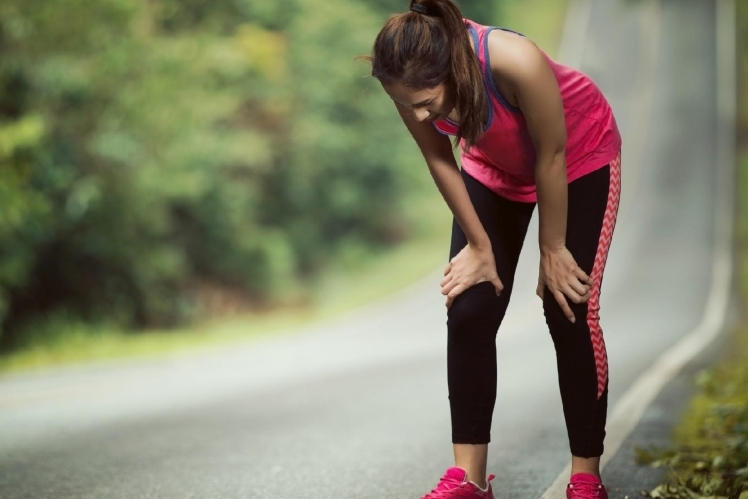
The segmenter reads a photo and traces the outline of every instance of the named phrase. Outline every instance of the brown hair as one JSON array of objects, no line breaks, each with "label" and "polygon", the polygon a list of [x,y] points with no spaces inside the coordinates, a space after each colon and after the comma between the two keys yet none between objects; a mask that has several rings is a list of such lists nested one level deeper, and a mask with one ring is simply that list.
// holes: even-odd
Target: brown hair
[{"label": "brown hair", "polygon": [[435,87],[443,83],[454,98],[456,109],[459,115],[460,125],[457,134],[457,141],[464,138],[469,149],[481,135],[488,117],[488,103],[480,67],[470,44],[469,37],[459,7],[451,0],[411,0],[410,7],[417,5],[416,10],[391,16],[377,36],[369,59],[372,64],[372,75],[384,84],[401,84],[417,90]]}]

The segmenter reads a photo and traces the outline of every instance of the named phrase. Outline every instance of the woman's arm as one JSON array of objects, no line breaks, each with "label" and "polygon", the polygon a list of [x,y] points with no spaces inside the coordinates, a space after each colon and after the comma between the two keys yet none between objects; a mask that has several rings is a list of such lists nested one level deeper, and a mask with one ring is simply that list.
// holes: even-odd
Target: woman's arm
[{"label": "woman's arm", "polygon": [[479,282],[491,281],[499,294],[503,286],[496,273],[491,243],[478,217],[467,192],[455,159],[449,138],[439,133],[430,122],[419,122],[414,118],[411,110],[395,102],[402,119],[421,151],[434,181],[468,240],[468,246],[448,264],[445,270],[445,278],[442,282],[442,292],[448,296],[447,305],[449,306],[456,296],[469,287]]},{"label": "woman's arm", "polygon": [[498,37],[489,38],[489,50],[496,45],[492,51],[491,66],[495,80],[504,82],[524,116],[536,153],[535,177],[537,190],[539,217],[539,243],[541,254],[541,263],[539,289],[547,285],[570,320],[574,322],[574,315],[565,300],[564,295],[577,304],[587,301],[592,281],[578,266],[566,247],[567,205],[567,178],[565,148],[567,137],[563,105],[556,78],[541,51],[528,39],[512,34],[500,33]]},{"label": "woman's arm", "polygon": [[490,37],[488,42],[495,41],[501,46],[501,50],[493,50],[500,55],[491,59],[495,80],[505,81],[525,119],[536,153],[535,171],[540,225],[539,242],[541,252],[546,253],[564,248],[567,219],[567,184],[565,150],[567,136],[562,100],[556,79],[540,50],[529,40],[514,34],[503,33],[503,38]]},{"label": "woman's arm", "polygon": [[467,237],[469,244],[478,250],[491,249],[490,242],[470,200],[455,159],[449,138],[439,133],[431,122],[420,122],[415,119],[409,109],[395,102],[399,113],[422,153],[433,179],[447,204]]}]

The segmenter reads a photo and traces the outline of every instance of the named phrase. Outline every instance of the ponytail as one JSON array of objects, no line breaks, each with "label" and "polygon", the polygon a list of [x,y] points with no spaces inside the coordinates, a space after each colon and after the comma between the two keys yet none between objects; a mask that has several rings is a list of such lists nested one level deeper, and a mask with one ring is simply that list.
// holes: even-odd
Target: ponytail
[{"label": "ponytail", "polygon": [[461,121],[457,134],[457,141],[464,139],[468,148],[472,147],[481,135],[488,117],[488,101],[481,71],[471,45],[461,12],[453,0],[411,0],[408,12],[391,16],[376,38],[370,59],[372,66],[372,75],[385,84],[398,83],[417,90],[435,87],[443,83],[454,98],[455,107]]}]

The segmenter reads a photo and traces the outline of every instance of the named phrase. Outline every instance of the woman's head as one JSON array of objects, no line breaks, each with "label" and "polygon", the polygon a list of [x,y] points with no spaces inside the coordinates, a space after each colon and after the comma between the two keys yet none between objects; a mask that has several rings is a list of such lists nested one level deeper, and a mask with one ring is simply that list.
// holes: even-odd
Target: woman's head
[{"label": "woman's head", "polygon": [[433,121],[445,119],[455,107],[454,98],[452,94],[443,82],[435,87],[417,89],[405,85],[401,83],[382,83],[383,87],[393,101],[403,106],[412,110],[413,115],[417,121]]},{"label": "woman's head", "polygon": [[391,16],[376,38],[370,59],[372,63],[372,75],[378,79],[393,100],[412,109],[417,119],[422,120],[444,119],[455,108],[460,119],[458,138],[464,138],[469,147],[481,136],[488,113],[487,102],[482,76],[459,9],[452,0],[411,0],[411,8],[408,12]]}]

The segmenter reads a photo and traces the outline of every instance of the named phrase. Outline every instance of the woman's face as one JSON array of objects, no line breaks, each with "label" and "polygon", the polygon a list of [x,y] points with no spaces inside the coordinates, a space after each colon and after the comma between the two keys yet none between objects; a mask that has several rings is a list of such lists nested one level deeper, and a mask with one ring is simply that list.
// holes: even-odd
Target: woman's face
[{"label": "woman's face", "polygon": [[393,101],[411,110],[416,120],[420,122],[425,121],[445,120],[452,111],[454,107],[454,102],[449,93],[445,84],[441,84],[434,88],[415,90],[400,84],[383,84],[384,89]]}]

